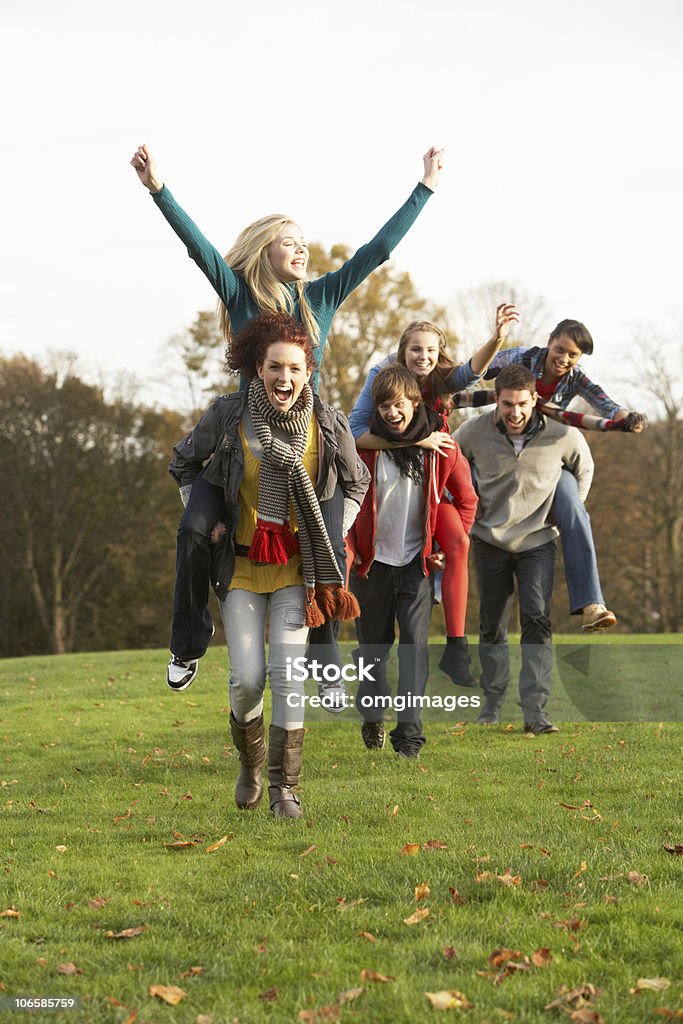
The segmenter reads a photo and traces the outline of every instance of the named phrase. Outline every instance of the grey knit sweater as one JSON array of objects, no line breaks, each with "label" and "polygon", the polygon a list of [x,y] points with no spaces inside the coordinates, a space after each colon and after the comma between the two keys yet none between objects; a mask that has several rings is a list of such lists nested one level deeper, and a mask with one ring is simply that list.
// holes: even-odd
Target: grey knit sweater
[{"label": "grey knit sweater", "polygon": [[497,409],[465,422],[453,435],[472,466],[475,485],[479,496],[478,514],[471,531],[473,535],[494,546],[512,552],[522,552],[541,545],[558,536],[558,530],[548,520],[556,488],[562,469],[566,468],[576,476],[581,499],[585,500],[592,480],[594,465],[587,443],[578,430],[546,419],[537,413],[539,429],[532,433],[519,454],[497,424]]}]

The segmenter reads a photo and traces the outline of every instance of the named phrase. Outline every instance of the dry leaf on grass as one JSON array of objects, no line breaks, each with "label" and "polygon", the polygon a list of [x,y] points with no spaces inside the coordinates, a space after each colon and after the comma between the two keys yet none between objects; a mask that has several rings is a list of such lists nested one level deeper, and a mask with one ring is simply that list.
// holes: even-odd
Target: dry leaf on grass
[{"label": "dry leaf on grass", "polygon": [[415,899],[416,901],[420,901],[432,894],[427,881],[424,881],[416,886],[414,891]]},{"label": "dry leaf on grass", "polygon": [[600,994],[600,990],[589,982],[570,989],[563,985],[557,990],[558,994],[558,998],[545,1006],[544,1010],[557,1009],[567,1010],[570,1009],[579,1009],[591,1003],[591,1001],[597,999]]},{"label": "dry leaf on grass", "polygon": [[183,978],[191,977],[201,975],[206,969],[202,966],[191,966],[188,970],[181,972],[180,977]]},{"label": "dry leaf on grass", "polygon": [[461,906],[467,904],[467,899],[461,895],[457,888],[449,886],[449,893],[450,893],[452,902],[457,905]]},{"label": "dry leaf on grass", "polygon": [[148,994],[170,1005],[176,1005],[186,998],[187,993],[178,987],[173,985],[151,985],[148,990]]},{"label": "dry leaf on grass", "polygon": [[8,908],[0,913],[0,917],[5,918],[16,918],[20,917],[20,913],[13,905]]},{"label": "dry leaf on grass", "polygon": [[69,976],[82,975],[84,971],[71,962],[67,963],[61,964],[57,967],[57,972],[61,975]]},{"label": "dry leaf on grass", "polygon": [[642,887],[648,885],[649,879],[647,875],[642,875],[634,869],[627,874],[627,880],[632,884]]},{"label": "dry leaf on grass", "polygon": [[108,899],[104,897],[94,897],[88,901],[88,907],[92,909],[101,909],[105,907],[108,902]]},{"label": "dry leaf on grass", "polygon": [[431,839],[422,844],[422,849],[426,851],[437,850],[444,850],[448,848],[446,844],[439,840]]},{"label": "dry leaf on grass", "polygon": [[176,850],[192,848],[196,847],[199,843],[195,840],[190,841],[177,841],[173,843],[164,843],[163,846],[167,849],[171,849]]},{"label": "dry leaf on grass", "polygon": [[425,992],[425,995],[434,1009],[444,1010],[453,1009],[471,1009],[473,1005],[464,994],[456,990],[443,990],[435,992]]},{"label": "dry leaf on grass", "polygon": [[303,857],[304,857],[308,855],[317,849],[317,847],[315,844],[311,845],[298,856]]},{"label": "dry leaf on grass", "polygon": [[521,951],[506,948],[494,950],[489,956],[488,961],[493,967],[498,967],[512,960],[517,960],[521,959],[522,955]]},{"label": "dry leaf on grass", "polygon": [[663,991],[669,988],[671,984],[670,980],[663,978],[650,978],[652,979],[641,978],[636,982],[636,986],[629,990],[629,994],[636,994],[642,991],[648,990]]},{"label": "dry leaf on grass", "polygon": [[531,956],[531,961],[535,967],[546,967],[553,959],[553,957],[549,947],[543,947],[535,951]]},{"label": "dry leaf on grass", "polygon": [[400,855],[415,855],[419,854],[420,850],[420,843],[406,843],[400,851]]},{"label": "dry leaf on grass", "polygon": [[374,935],[368,931],[361,931],[359,934],[367,940],[373,943],[377,941]]},{"label": "dry leaf on grass", "polygon": [[214,1024],[214,1018],[213,1014],[198,1014],[196,1018],[195,1024]]},{"label": "dry leaf on grass", "polygon": [[454,960],[457,956],[457,951],[453,946],[441,947],[441,952],[445,960]]},{"label": "dry leaf on grass", "polygon": [[364,991],[363,987],[359,987],[346,990],[339,994],[338,1001],[339,1005],[342,1005],[348,1002],[350,1002],[358,998]]},{"label": "dry leaf on grass", "polygon": [[340,1020],[340,1007],[336,1005],[327,1005],[317,1009],[305,1010],[299,1011],[298,1020],[304,1022],[309,1022],[309,1024],[324,1024],[324,1022],[336,1022]]},{"label": "dry leaf on grass", "polygon": [[361,982],[362,981],[385,983],[393,982],[395,980],[394,976],[385,975],[373,970],[367,969],[362,969],[360,973]]},{"label": "dry leaf on grass", "polygon": [[209,854],[218,850],[228,841],[229,837],[226,835],[219,840],[205,849],[204,853]]},{"label": "dry leaf on grass", "polygon": [[683,844],[672,844],[664,843],[663,848],[667,853],[678,855],[683,855]]},{"label": "dry leaf on grass", "polygon": [[521,876],[517,875],[513,875],[509,866],[501,876],[494,873],[487,871],[475,876],[475,881],[479,883],[485,881],[494,879],[498,880],[501,884],[508,886],[516,886],[521,884]]},{"label": "dry leaf on grass", "polygon": [[125,929],[119,932],[108,931],[104,933],[104,937],[110,939],[132,939],[138,937],[149,930],[149,926],[145,925]]},{"label": "dry leaf on grass", "polygon": [[604,1024],[604,1018],[596,1011],[584,1008],[572,1012],[569,1017],[570,1022],[574,1024]]},{"label": "dry leaf on grass", "polygon": [[404,920],[404,924],[409,925],[415,925],[419,923],[430,915],[430,911],[429,908],[423,908],[415,911],[414,913]]},{"label": "dry leaf on grass", "polygon": [[274,986],[260,994],[258,998],[265,1002],[274,1002],[278,1000],[279,996],[279,990],[276,986]]}]

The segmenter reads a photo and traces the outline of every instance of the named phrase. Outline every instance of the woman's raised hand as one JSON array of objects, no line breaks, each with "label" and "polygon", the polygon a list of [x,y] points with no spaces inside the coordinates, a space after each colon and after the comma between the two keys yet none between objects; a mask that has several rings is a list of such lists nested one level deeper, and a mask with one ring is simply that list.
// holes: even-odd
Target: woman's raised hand
[{"label": "woman's raised hand", "polygon": [[439,455],[447,456],[450,449],[455,448],[455,442],[449,433],[442,431],[435,431],[420,441],[415,442],[416,446],[437,452]]},{"label": "woman's raised hand", "polygon": [[496,320],[495,337],[498,343],[502,344],[507,341],[511,323],[515,322],[519,322],[519,315],[515,305],[503,303],[498,306],[496,310]]},{"label": "woman's raised hand", "polygon": [[135,169],[142,184],[152,192],[159,192],[163,186],[163,181],[159,178],[155,161],[152,155],[144,143],[135,152],[130,162]]},{"label": "woman's raised hand", "polygon": [[432,147],[423,155],[424,173],[422,183],[433,191],[436,189],[439,183],[440,173],[443,167],[445,150]]}]

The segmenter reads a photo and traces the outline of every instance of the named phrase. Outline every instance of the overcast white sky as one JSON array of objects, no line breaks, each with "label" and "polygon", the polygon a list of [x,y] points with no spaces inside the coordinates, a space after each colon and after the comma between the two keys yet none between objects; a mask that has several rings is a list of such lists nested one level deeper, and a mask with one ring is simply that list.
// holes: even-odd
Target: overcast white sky
[{"label": "overcast white sky", "polygon": [[459,290],[494,280],[512,280],[547,299],[553,324],[566,315],[585,320],[599,349],[585,369],[612,391],[639,350],[630,340],[633,324],[681,325],[683,26],[681,0],[425,0],[421,2],[367,0],[236,3],[226,0],[94,3],[83,0],[2,0],[0,7],[0,89],[4,98],[0,150],[4,203],[0,277],[0,351],[40,355],[50,348],[75,350],[87,366],[149,374],[158,370],[158,346],[214,302],[214,295],[139,183],[128,162],[136,145],[145,140],[155,153],[167,184],[213,242],[225,252],[243,225],[276,209],[294,217],[311,240],[359,246],[401,204],[422,172],[421,155],[431,143],[448,148],[441,188],[394,256],[395,264],[411,272],[421,292],[447,304]]}]

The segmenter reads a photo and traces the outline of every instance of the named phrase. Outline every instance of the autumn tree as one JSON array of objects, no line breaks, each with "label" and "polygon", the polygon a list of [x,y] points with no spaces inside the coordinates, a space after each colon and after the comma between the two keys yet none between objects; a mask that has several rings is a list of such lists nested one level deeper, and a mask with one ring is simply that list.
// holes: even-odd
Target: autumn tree
[{"label": "autumn tree", "polygon": [[[172,583],[172,544],[177,515],[177,494],[165,471],[171,442],[181,433],[178,417],[118,402],[108,403],[99,389],[79,379],[71,365],[60,375],[22,356],[0,360],[0,471],[6,503],[0,553],[5,571],[0,589],[0,610],[3,626],[0,645],[2,654],[64,652],[95,647],[143,646],[160,642],[160,627],[168,615],[166,592]],[[141,608],[150,599],[157,616],[149,632],[141,624]],[[153,576],[154,585],[150,590],[146,573]]]}]

